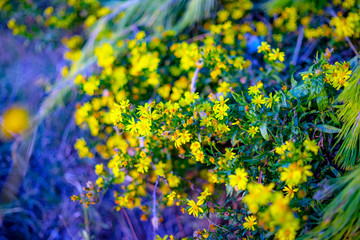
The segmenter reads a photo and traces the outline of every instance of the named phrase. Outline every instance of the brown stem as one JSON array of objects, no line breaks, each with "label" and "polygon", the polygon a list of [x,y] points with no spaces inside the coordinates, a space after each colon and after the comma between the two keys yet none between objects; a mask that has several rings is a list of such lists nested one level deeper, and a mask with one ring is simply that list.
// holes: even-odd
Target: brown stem
[{"label": "brown stem", "polygon": [[135,232],[129,217],[125,209],[123,208],[122,207],[122,212],[126,219],[129,225],[131,230],[134,237],[134,239],[138,240],[137,236]]},{"label": "brown stem", "polygon": [[294,53],[292,61],[292,65],[296,66],[295,65],[297,64],[297,60],[300,52],[302,42],[304,35],[304,28],[302,25],[300,28],[298,37],[295,50]]},{"label": "brown stem", "polygon": [[258,178],[258,183],[262,184],[261,183],[262,175],[263,175],[263,171],[261,169],[259,179]]},{"label": "brown stem", "polygon": [[350,39],[348,38],[350,37],[345,37],[345,39],[350,46],[350,47],[357,57],[358,55],[359,57],[359,54],[355,47],[352,43]]},{"label": "brown stem", "polygon": [[193,77],[191,81],[191,93],[194,93],[196,89],[196,85],[199,71],[200,71],[200,68],[197,67],[194,73]]},{"label": "brown stem", "polygon": [[185,230],[184,229],[179,215],[176,210],[177,210],[176,207],[174,207],[175,211],[176,218],[181,232],[183,236],[184,239],[186,236]]}]

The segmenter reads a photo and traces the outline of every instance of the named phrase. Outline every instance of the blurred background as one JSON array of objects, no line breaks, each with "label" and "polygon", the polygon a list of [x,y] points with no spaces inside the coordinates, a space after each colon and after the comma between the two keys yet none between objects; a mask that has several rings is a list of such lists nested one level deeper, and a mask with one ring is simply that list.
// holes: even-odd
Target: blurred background
[{"label": "blurred background", "polygon": [[[23,143],[21,137],[2,136],[0,143],[0,180],[1,198],[0,221],[0,239],[142,239],[151,238],[152,226],[149,221],[140,221],[140,210],[136,211],[122,210],[118,212],[113,209],[113,199],[110,193],[101,199],[102,203],[85,208],[69,199],[74,194],[78,194],[89,179],[96,179],[93,167],[96,163],[79,159],[76,151],[73,147],[77,136],[81,134],[76,126],[73,115],[76,103],[76,94],[74,89],[70,96],[45,118],[35,130],[36,134]],[[60,47],[43,46],[40,42],[27,42],[25,38],[13,36],[11,32],[5,29],[1,29],[0,34],[0,109],[2,124],[10,124],[19,120],[24,126],[30,124],[29,120],[39,109],[42,101],[56,81],[61,81],[61,70],[64,65],[63,58],[64,49]],[[164,214],[164,225],[159,229],[159,233],[175,233],[180,231],[178,222],[190,216],[182,216],[174,209],[169,208]],[[188,234],[193,230],[188,223],[182,230]]]}]

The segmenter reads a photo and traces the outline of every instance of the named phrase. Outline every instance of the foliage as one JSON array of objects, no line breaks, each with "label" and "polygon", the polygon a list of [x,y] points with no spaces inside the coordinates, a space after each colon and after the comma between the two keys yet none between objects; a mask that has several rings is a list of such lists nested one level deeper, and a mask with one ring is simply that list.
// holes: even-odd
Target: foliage
[{"label": "foliage", "polygon": [[334,180],[331,185],[325,185],[323,189],[320,190],[322,194],[322,198],[330,197],[336,194],[334,198],[326,207],[321,221],[317,227],[304,237],[308,239],[312,239],[315,237],[318,239],[354,239],[358,238],[360,226],[358,212],[359,214],[359,207],[360,195],[358,186],[359,180],[359,170],[358,168],[344,176]]},{"label": "foliage", "polygon": [[338,142],[343,141],[335,159],[340,166],[347,169],[351,169],[358,164],[359,148],[360,150],[359,141],[360,131],[358,127],[360,118],[359,112],[360,108],[359,104],[360,102],[359,96],[360,92],[359,81],[360,74],[358,66],[354,71],[354,73],[349,81],[349,86],[338,96],[337,101],[342,103],[342,108],[340,108],[338,113],[339,119],[343,122],[343,126],[338,138]]}]

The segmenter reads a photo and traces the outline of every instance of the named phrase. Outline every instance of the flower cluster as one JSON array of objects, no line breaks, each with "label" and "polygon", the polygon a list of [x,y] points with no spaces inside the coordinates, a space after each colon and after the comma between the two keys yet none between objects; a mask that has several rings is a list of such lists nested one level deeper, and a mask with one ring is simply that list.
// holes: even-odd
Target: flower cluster
[{"label": "flower cluster", "polygon": [[[326,125],[333,115],[331,107],[316,100],[325,91],[329,96],[335,92],[337,86],[332,84],[324,85],[329,69],[347,65],[338,63],[330,66],[324,53],[303,75],[304,80],[296,83],[292,87],[269,93],[261,81],[247,89],[248,97],[233,91],[231,99],[211,93],[208,98],[201,99],[198,93],[184,92],[177,101],[159,102],[152,101],[143,105],[132,106],[127,99],[114,104],[104,115],[109,119],[120,141],[122,149],[116,150],[108,165],[108,170],[102,165],[98,165],[96,172],[99,176],[95,184],[101,189],[112,184],[125,184],[123,191],[115,193],[116,209],[140,207],[144,210],[144,219],[151,213],[142,204],[142,198],[146,196],[146,184],[153,184],[161,179],[167,182],[159,186],[164,196],[161,201],[164,207],[175,204],[195,217],[203,217],[211,213],[222,213],[223,207],[212,200],[223,185],[229,197],[243,192],[244,200],[243,217],[226,218],[234,224],[241,225],[244,231],[253,231],[261,227],[257,234],[263,234],[267,231],[274,233],[278,239],[294,239],[300,226],[307,222],[296,217],[296,215],[306,215],[311,210],[303,208],[303,213],[294,214],[294,210],[291,206],[301,199],[311,199],[313,193],[304,191],[308,185],[319,180],[313,178],[314,173],[323,175],[313,163],[322,161],[320,146],[324,144],[323,138],[331,139],[331,133],[327,137]],[[181,184],[183,174],[192,174],[186,180],[196,187],[198,196],[196,202]],[[321,129],[320,140],[310,139],[315,133],[317,129]],[[214,232],[207,233],[214,236],[222,231],[220,227]],[[206,182],[203,187],[198,187],[199,179]],[[307,117],[303,118],[299,109],[306,112]],[[301,99],[307,99],[299,104],[294,104]],[[340,79],[336,75],[332,74],[333,79]],[[275,186],[274,179],[281,183]],[[312,89],[314,83],[319,89]],[[131,177],[125,182],[125,175]],[[249,210],[252,215],[245,215]],[[317,111],[323,111],[318,116]],[[305,207],[300,204],[297,208]],[[209,166],[213,171],[208,171]],[[236,210],[226,209],[231,212]]]}]

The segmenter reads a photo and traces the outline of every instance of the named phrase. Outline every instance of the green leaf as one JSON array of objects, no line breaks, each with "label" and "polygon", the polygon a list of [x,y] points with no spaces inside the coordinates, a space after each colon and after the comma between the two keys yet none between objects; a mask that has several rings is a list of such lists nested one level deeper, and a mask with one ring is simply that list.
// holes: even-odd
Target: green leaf
[{"label": "green leaf", "polygon": [[90,238],[88,234],[85,230],[82,230],[82,234],[84,239],[87,240],[91,239]]},{"label": "green leaf", "polygon": [[328,106],[328,96],[325,90],[326,89],[322,89],[321,93],[319,95],[316,99],[317,104],[320,111],[324,111]]},{"label": "green leaf", "polygon": [[308,101],[309,101],[319,96],[320,94],[323,90],[324,85],[323,80],[321,77],[316,77],[318,78],[312,78],[310,84],[311,82],[310,91],[310,95],[308,99]]},{"label": "green leaf", "polygon": [[300,84],[302,85],[298,85],[294,88],[289,91],[290,94],[296,98],[299,99],[302,97],[303,97],[309,94],[309,92],[307,86],[304,84]]},{"label": "green leaf", "polygon": [[336,177],[341,177],[341,173],[339,173],[339,171],[335,168],[333,166],[329,166],[330,170],[333,172]]},{"label": "green leaf", "polygon": [[340,132],[340,129],[333,126],[328,125],[324,124],[321,124],[314,126],[319,129],[321,132],[330,133],[336,133]]},{"label": "green leaf", "polygon": [[226,192],[227,196],[231,196],[233,194],[234,188],[229,184],[227,184],[226,187]]},{"label": "green leaf", "polygon": [[237,103],[242,104],[243,103],[242,99],[240,95],[234,92],[231,92],[232,95],[234,99]]},{"label": "green leaf", "polygon": [[237,139],[236,138],[238,131],[239,130],[236,130],[233,135],[231,139],[231,143],[233,147],[234,146],[239,142],[241,141]]},{"label": "green leaf", "polygon": [[335,124],[340,124],[340,122],[336,116],[331,112],[327,112],[328,116],[330,116],[330,117]]},{"label": "green leaf", "polygon": [[297,81],[295,80],[293,76],[295,74],[292,74],[291,77],[291,87],[293,88],[297,85]]},{"label": "green leaf", "polygon": [[260,130],[261,134],[266,141],[270,141],[268,140],[270,139],[267,131],[267,123],[263,123],[260,128]]}]

